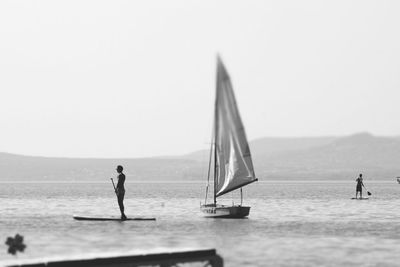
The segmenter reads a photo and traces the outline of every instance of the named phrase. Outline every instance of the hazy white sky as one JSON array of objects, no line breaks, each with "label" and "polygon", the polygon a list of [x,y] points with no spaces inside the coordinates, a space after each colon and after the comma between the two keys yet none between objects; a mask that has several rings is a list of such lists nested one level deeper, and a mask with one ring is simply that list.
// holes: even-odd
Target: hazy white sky
[{"label": "hazy white sky", "polygon": [[33,155],[95,157],[138,157],[186,153],[207,147],[210,141],[215,85],[216,52],[220,53],[231,76],[241,114],[249,139],[267,136],[300,136],[341,135],[364,131],[379,135],[400,135],[400,1],[297,1],[187,1],[110,1],[12,1],[0,1],[0,151]]}]

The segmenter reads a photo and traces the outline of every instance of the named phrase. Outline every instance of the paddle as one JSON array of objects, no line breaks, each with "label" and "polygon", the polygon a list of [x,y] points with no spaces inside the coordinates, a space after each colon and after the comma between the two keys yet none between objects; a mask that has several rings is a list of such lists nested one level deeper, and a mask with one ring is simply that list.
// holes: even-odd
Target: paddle
[{"label": "paddle", "polygon": [[117,194],[115,185],[113,179],[114,178],[110,178],[112,182],[115,194],[116,193]]},{"label": "paddle", "polygon": [[367,190],[368,197],[369,196],[373,195],[372,194],[372,193],[368,191],[364,185],[362,186],[366,189],[364,190]]}]

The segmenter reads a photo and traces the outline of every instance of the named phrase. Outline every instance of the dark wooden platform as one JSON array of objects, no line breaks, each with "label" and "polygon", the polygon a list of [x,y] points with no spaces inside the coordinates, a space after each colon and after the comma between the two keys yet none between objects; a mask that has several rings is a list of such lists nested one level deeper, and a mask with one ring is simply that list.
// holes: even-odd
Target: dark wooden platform
[{"label": "dark wooden platform", "polygon": [[19,266],[28,267],[43,267],[48,266],[50,267],[95,266],[136,267],[141,266],[163,266],[161,267],[177,266],[177,264],[188,263],[195,263],[199,262],[204,263],[204,266],[223,267],[223,259],[217,254],[215,249],[210,249],[208,250],[197,250],[180,252],[162,253],[158,253],[142,255],[136,255],[112,257],[103,257],[87,259],[55,261],[31,264],[13,265],[9,267],[15,267]]}]

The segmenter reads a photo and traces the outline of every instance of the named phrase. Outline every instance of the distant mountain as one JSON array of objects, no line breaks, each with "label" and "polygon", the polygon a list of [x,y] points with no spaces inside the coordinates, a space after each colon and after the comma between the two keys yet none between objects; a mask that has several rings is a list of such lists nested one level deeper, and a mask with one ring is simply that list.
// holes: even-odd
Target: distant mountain
[{"label": "distant mountain", "polygon": [[[326,145],[333,141],[337,139],[336,137],[303,137],[296,138],[274,137],[268,137],[264,138],[260,138],[250,142],[251,150],[253,157],[262,157],[270,155],[275,155],[286,152],[307,149],[320,146]],[[200,150],[183,156],[185,158],[200,161],[208,161],[209,152],[204,150]]]},{"label": "distant mountain", "polygon": [[320,145],[290,151],[286,151],[267,155],[254,155],[255,164],[261,175],[271,177],[278,179],[291,179],[295,178],[308,179],[347,179],[355,176],[359,173],[363,173],[371,179],[392,179],[400,174],[400,139],[397,137],[377,137],[367,133],[361,133],[350,136],[339,138],[334,138],[327,142]]},{"label": "distant mountain", "polygon": [[201,173],[199,164],[193,160],[169,158],[148,158],[128,159],[124,158],[114,159],[94,159],[64,158],[55,158],[23,156],[5,153],[0,153],[0,181],[28,181],[32,180],[37,181],[94,181],[105,180],[116,175],[115,169],[118,164],[123,165],[127,174],[137,180],[177,180],[192,179],[199,179],[196,174]]},{"label": "distant mountain", "polygon": [[[252,141],[250,145],[255,167],[256,173],[260,180],[283,179],[352,179],[361,172],[368,179],[393,179],[400,174],[400,137],[380,137],[365,133],[342,137],[315,137],[293,138],[263,138]],[[85,181],[104,180],[115,175],[115,166],[119,164],[124,166],[127,174],[135,180],[153,181],[192,180],[204,180],[207,172],[209,151],[204,150],[181,156],[131,159],[88,159],[66,158],[54,158],[23,156],[5,153],[0,153],[0,181],[31,181],[35,180],[54,181]]]}]

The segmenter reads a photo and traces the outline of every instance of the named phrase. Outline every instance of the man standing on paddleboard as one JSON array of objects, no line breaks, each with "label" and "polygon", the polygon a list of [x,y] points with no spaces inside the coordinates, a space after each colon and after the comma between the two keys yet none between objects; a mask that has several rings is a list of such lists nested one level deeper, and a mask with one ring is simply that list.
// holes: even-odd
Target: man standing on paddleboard
[{"label": "man standing on paddleboard", "polygon": [[358,192],[360,192],[360,199],[362,199],[362,187],[364,187],[363,181],[362,174],[359,174],[359,177],[355,180],[357,181],[356,192],[356,198],[357,200]]},{"label": "man standing on paddleboard", "polygon": [[126,178],[122,171],[123,171],[123,167],[120,165],[118,165],[116,169],[119,175],[118,176],[118,180],[117,185],[115,189],[115,193],[116,193],[121,214],[121,220],[126,220],[127,218],[124,212],[124,206],[123,202],[125,193],[124,182],[125,184],[125,178]]}]

